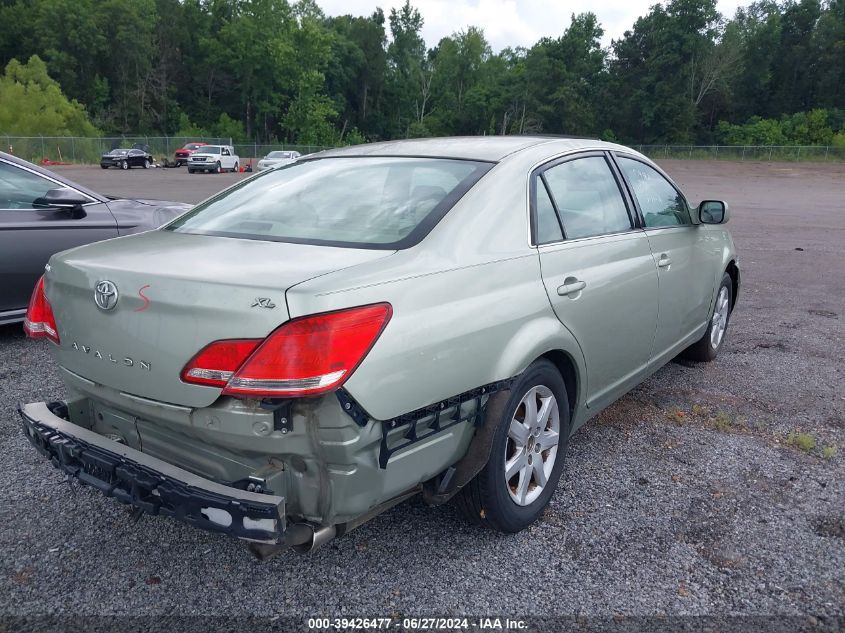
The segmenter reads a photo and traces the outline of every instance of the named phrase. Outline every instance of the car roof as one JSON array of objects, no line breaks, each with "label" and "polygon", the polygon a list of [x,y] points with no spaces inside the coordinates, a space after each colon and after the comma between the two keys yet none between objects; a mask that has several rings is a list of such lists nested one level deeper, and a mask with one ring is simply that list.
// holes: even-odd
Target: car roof
[{"label": "car roof", "polygon": [[108,200],[106,196],[68,179],[52,171],[48,170],[10,154],[0,151],[0,159],[12,164],[22,167],[39,174],[66,185],[86,194],[99,201],[104,202]]},{"label": "car roof", "polygon": [[325,151],[312,155],[313,157],[352,156],[365,156],[370,155],[435,157],[498,162],[512,154],[528,148],[548,144],[550,152],[562,152],[587,148],[620,149],[618,145],[588,138],[575,138],[548,136],[468,136],[401,140],[352,146]]}]

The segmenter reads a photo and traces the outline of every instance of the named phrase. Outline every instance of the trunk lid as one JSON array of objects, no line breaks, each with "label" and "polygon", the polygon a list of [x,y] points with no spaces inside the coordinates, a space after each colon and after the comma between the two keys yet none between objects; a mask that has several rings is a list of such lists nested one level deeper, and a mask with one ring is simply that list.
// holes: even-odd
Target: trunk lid
[{"label": "trunk lid", "polygon": [[[314,277],[390,255],[392,251],[352,249],[176,233],[168,231],[151,232],[105,241],[61,253],[51,259],[45,287],[57,321],[61,342],[55,353],[60,365],[86,379],[135,396],[190,407],[210,406],[219,395],[218,388],[186,384],[179,379],[182,368],[203,347],[214,340],[238,338],[263,338],[289,318],[285,296],[286,289]],[[95,288],[103,281],[110,281],[117,290],[117,303],[106,311],[95,303]]]}]

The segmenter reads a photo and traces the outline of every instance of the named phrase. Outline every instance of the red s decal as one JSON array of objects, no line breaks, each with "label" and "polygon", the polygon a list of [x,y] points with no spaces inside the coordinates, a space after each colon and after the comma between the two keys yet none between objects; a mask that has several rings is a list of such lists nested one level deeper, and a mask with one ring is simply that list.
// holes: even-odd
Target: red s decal
[{"label": "red s decal", "polygon": [[150,300],[142,293],[145,289],[150,287],[150,284],[146,284],[140,288],[138,292],[138,296],[145,302],[141,307],[134,310],[136,312],[144,311],[150,306]]}]

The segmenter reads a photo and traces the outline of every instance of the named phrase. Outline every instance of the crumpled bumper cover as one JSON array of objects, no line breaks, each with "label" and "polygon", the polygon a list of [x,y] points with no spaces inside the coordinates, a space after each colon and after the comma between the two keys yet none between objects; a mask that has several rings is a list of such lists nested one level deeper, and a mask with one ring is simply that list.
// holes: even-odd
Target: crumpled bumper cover
[{"label": "crumpled bumper cover", "polygon": [[246,491],[206,479],[72,423],[53,414],[44,402],[19,406],[25,434],[38,451],[50,460],[54,466],[79,482],[97,488],[104,494],[149,513],[173,517],[198,528],[254,541],[279,544],[283,542],[285,529],[285,503],[282,497]]}]

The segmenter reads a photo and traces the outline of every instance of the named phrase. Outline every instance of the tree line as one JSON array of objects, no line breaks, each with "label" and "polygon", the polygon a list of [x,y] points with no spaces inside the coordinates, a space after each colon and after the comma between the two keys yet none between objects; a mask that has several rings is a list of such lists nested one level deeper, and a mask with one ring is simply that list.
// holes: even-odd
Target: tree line
[{"label": "tree line", "polygon": [[544,37],[532,46],[493,51],[481,28],[467,27],[429,47],[422,37],[423,18],[410,2],[386,15],[380,8],[368,16],[326,16],[314,0],[0,0],[0,63],[7,71],[0,79],[0,134],[49,134],[51,126],[63,134],[132,134],[233,137],[237,140],[331,145],[417,136],[539,133],[595,136],[630,143],[845,143],[845,0],[760,0],[726,18],[716,10],[716,0],[671,0],[654,6],[608,47],[602,47],[603,28],[594,13],[575,14],[557,37]]}]

